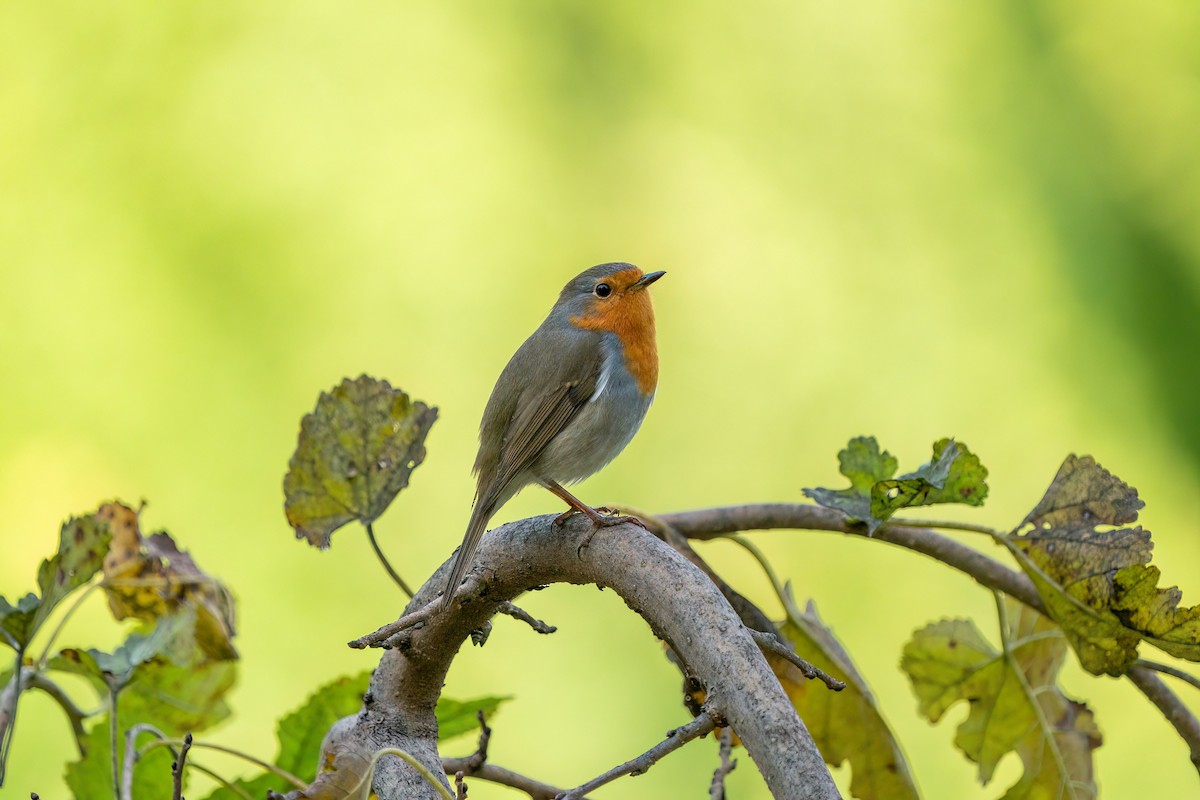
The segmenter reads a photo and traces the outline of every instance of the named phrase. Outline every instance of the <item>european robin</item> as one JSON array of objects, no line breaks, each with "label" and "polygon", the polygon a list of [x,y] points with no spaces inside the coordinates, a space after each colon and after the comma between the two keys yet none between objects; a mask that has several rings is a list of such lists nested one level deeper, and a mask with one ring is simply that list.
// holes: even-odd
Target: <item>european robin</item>
[{"label": "european robin", "polygon": [[476,547],[494,513],[527,484],[541,484],[569,505],[569,513],[584,513],[598,527],[625,521],[620,517],[605,516],[574,497],[561,485],[584,479],[611,462],[633,438],[654,398],[658,373],[654,313],[647,288],[666,273],[660,271],[646,274],[632,264],[617,262],[593,266],[566,284],[546,319],[518,349],[500,375],[484,411],[480,428],[480,446],[473,470],[477,476],[476,501],[441,604],[448,605],[469,567]]}]

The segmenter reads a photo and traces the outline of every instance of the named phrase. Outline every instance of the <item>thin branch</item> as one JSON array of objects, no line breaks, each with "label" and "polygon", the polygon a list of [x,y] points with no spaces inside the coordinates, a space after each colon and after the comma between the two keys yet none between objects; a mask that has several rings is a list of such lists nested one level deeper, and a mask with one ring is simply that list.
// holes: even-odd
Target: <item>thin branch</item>
[{"label": "thin branch", "polygon": [[718,750],[719,764],[713,775],[709,791],[710,800],[725,800],[725,777],[737,767],[737,759],[731,759],[732,743],[732,730],[727,727],[722,730],[719,739],[719,746]]},{"label": "thin branch", "polygon": [[644,773],[665,756],[681,747],[688,742],[705,735],[716,727],[716,721],[713,714],[708,709],[685,725],[668,732],[667,738],[641,755],[610,770],[594,779],[559,796],[558,800],[575,800],[625,775],[636,776]]},{"label": "thin branch", "polygon": [[1153,671],[1144,667],[1133,666],[1126,675],[1165,716],[1189,746],[1191,760],[1200,772],[1200,722]]},{"label": "thin branch", "polygon": [[472,770],[477,769],[487,762],[488,754],[488,748],[490,741],[492,730],[486,723],[486,717],[483,710],[478,710],[476,716],[481,728],[481,732],[479,738],[476,751],[470,758],[468,763]]},{"label": "thin branch", "polygon": [[101,582],[92,582],[77,596],[72,604],[59,619],[55,627],[51,632],[36,663],[36,669],[40,671],[45,669],[51,648],[69,620],[91,593],[102,585]]},{"label": "thin branch", "polygon": [[[125,752],[123,772],[123,777],[118,796],[122,800],[132,800],[133,775],[135,766],[141,757],[141,753],[136,750],[136,738],[143,732],[153,733],[160,741],[166,740],[166,735],[158,728],[150,724],[140,723],[130,727],[126,733],[125,742]],[[170,748],[173,758],[178,758],[175,750]]]},{"label": "thin branch", "polygon": [[110,706],[109,710],[110,732],[110,749],[113,792],[118,792],[120,787],[119,778],[119,758],[118,741],[119,737],[118,716],[118,692],[110,685]]},{"label": "thin branch", "polygon": [[397,620],[383,626],[371,633],[349,642],[348,646],[354,649],[364,649],[368,647],[382,647],[389,650],[400,642],[394,640],[397,635],[410,629],[416,630],[424,626],[425,622],[437,611],[438,602],[430,602],[415,611],[406,614]]},{"label": "thin branch", "polygon": [[562,788],[541,782],[491,763],[484,764],[472,772],[468,772],[463,768],[470,757],[444,758],[443,763],[447,775],[462,773],[470,777],[509,787],[525,793],[535,800],[552,800],[566,792]]},{"label": "thin branch", "polygon": [[1177,668],[1161,663],[1139,658],[1134,661],[1134,666],[1140,667],[1172,676],[1184,681],[1196,688],[1200,689],[1200,678]]},{"label": "thin branch", "polygon": [[465,782],[465,774],[461,771],[457,771],[454,776],[455,780],[455,800],[467,800],[467,786]]},{"label": "thin branch", "polygon": [[530,626],[534,631],[540,634],[551,634],[556,632],[557,628],[533,617],[530,614],[509,601],[500,604],[499,612],[524,622]]},{"label": "thin branch", "polygon": [[376,539],[371,522],[365,525],[369,541],[378,559],[393,580],[405,594],[408,598],[412,598],[414,593],[404,580],[394,569],[383,553]]},{"label": "thin branch", "polygon": [[179,754],[172,765],[173,787],[172,800],[182,800],[182,782],[188,753],[192,745],[193,739],[191,732],[185,734]]},{"label": "thin branch", "polygon": [[786,646],[774,635],[752,629],[748,629],[755,642],[765,651],[770,652],[783,658],[799,668],[803,675],[809,680],[819,679],[830,689],[834,691],[840,691],[846,688],[845,683],[831,676],[800,657],[790,648]]},{"label": "thin branch", "polygon": [[483,711],[478,711],[477,716],[481,729],[476,752],[466,757],[442,759],[443,769],[447,775],[455,775],[457,788],[461,777],[476,777],[523,791],[536,800],[550,800],[560,794],[565,790],[535,780],[503,768],[488,764],[488,747],[492,730],[487,724]]},{"label": "thin branch", "polygon": [[83,755],[85,734],[83,722],[88,715],[78,707],[59,685],[41,672],[27,672],[25,682],[28,688],[40,690],[47,694],[62,708],[68,719],[72,728],[81,756]]}]

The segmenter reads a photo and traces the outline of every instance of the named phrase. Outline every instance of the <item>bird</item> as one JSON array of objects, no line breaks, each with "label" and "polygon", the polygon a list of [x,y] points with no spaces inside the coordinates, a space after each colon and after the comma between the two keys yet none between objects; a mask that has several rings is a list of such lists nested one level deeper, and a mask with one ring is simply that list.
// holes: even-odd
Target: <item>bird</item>
[{"label": "bird", "polygon": [[580,501],[563,487],[593,475],[617,456],[634,437],[651,405],[657,389],[658,365],[654,311],[647,289],[666,273],[662,271],[646,273],[629,262],[610,262],[591,267],[566,283],[545,321],[522,343],[500,374],[484,410],[479,432],[479,451],[473,467],[477,482],[473,509],[441,599],[442,607],[448,606],[468,570],[479,542],[495,512],[525,486],[539,483],[570,506],[555,522],[579,512],[591,519],[594,530],[633,518],[605,515]]}]

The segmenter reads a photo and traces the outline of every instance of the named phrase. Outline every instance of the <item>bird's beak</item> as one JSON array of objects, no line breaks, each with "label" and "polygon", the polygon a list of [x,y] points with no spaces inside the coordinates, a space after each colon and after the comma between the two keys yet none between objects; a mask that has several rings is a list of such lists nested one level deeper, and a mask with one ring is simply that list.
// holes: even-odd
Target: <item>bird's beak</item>
[{"label": "bird's beak", "polygon": [[643,275],[640,279],[630,286],[631,289],[644,289],[666,274],[666,271],[657,271]]}]

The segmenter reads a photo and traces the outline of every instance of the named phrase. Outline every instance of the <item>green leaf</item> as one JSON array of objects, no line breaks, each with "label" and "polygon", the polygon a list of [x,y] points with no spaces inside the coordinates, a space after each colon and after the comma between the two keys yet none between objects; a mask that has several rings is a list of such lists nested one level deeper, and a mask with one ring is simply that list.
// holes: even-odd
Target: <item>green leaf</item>
[{"label": "green leaf", "polygon": [[459,701],[444,697],[440,698],[435,710],[438,723],[438,740],[443,741],[468,732],[480,730],[477,714],[481,711],[489,720],[499,706],[512,698],[507,696],[486,696],[465,701]]},{"label": "green leaf", "polygon": [[[64,777],[76,800],[111,800],[118,795],[113,787],[109,715],[104,713],[88,730],[84,740],[84,756],[66,765]],[[133,777],[133,798],[170,798],[173,786],[171,767],[173,759],[168,749],[164,747],[151,749],[135,766]],[[125,724],[119,715],[118,753],[123,764],[125,744],[125,733],[130,726]],[[144,745],[150,740],[147,734],[138,739],[139,745]]]},{"label": "green leaf", "polygon": [[852,482],[849,489],[805,488],[803,493],[820,505],[840,510],[852,519],[867,523],[868,534],[872,534],[900,508],[941,503],[963,503],[977,506],[982,504],[989,490],[986,484],[987,470],[967,447],[948,438],[934,443],[932,461],[916,471],[894,479],[898,461],[886,451],[881,451],[874,437],[858,437],[839,453],[840,472]]},{"label": "green leaf", "polygon": [[200,732],[228,718],[231,712],[225,700],[226,695],[236,682],[238,663],[229,661],[214,661],[185,667],[165,662],[148,662],[138,670],[137,677],[120,695],[120,719],[123,723],[150,722],[170,735]]},{"label": "green leaf", "polygon": [[948,503],[963,503],[976,506],[982,505],[989,489],[986,484],[987,470],[967,447],[948,438],[934,443],[932,461],[914,472],[893,480],[880,481],[873,486],[871,492],[871,514],[878,519],[886,519],[901,508]]},{"label": "green leaf", "polygon": [[29,593],[19,599],[15,606],[10,604],[4,597],[0,595],[0,639],[18,652],[23,652],[32,638],[35,630],[34,620],[41,603],[36,595]]},{"label": "green leaf", "polygon": [[807,680],[796,666],[774,654],[767,654],[768,661],[810,732],[825,760],[833,767],[848,761],[852,771],[850,788],[852,796],[864,800],[901,800],[919,796],[902,751],[884,719],[865,681],[856,669],[848,654],[819,617],[811,601],[803,614],[793,610],[779,626],[780,633],[794,645],[796,653],[811,664],[844,681],[848,685],[841,692],[833,693],[821,682]]},{"label": "green leaf", "polygon": [[66,648],[47,662],[50,669],[82,675],[90,679],[103,693],[109,690],[119,691],[133,679],[138,668],[167,651],[175,638],[191,624],[191,615],[182,613],[169,617],[165,617],[147,634],[135,632],[129,635],[124,643],[111,653],[93,649],[84,651],[73,648]]},{"label": "green leaf", "polygon": [[424,441],[437,416],[437,409],[410,400],[407,394],[385,382],[364,375],[355,380],[346,379],[329,393],[322,393],[314,411],[303,418],[297,447],[284,480],[286,517],[298,536],[323,549],[329,546],[332,532],[356,519],[365,524],[373,522],[408,483],[410,474],[425,456]]},{"label": "green leaf", "polygon": [[855,437],[838,455],[841,474],[851,481],[850,489],[804,488],[803,494],[821,505],[842,511],[850,518],[868,523],[870,532],[874,532],[881,523],[872,516],[870,506],[870,495],[872,487],[878,482],[891,478],[898,467],[898,462],[889,452],[881,451],[875,437]]},{"label": "green leaf", "polygon": [[1098,794],[1093,777],[1092,751],[1102,743],[1100,733],[1087,706],[1068,699],[1055,683],[1067,649],[1060,629],[1041,615],[1014,602],[1006,600],[1009,616],[1005,651],[996,651],[969,620],[943,620],[917,631],[905,647],[901,665],[912,682],[921,713],[935,724],[949,708],[961,700],[968,704],[968,717],[957,728],[955,744],[977,765],[981,782],[989,783],[1002,756],[1015,751],[1023,763],[1023,776],[1005,793],[1005,800],[1021,800],[1050,797],[1065,800],[1092,800]]},{"label": "green leaf", "polygon": [[363,695],[368,691],[371,672],[363,672],[356,675],[341,677],[321,687],[299,708],[280,719],[277,726],[277,735],[280,747],[276,765],[298,777],[310,782],[315,778],[321,743],[326,733],[337,720],[357,713],[362,707]]},{"label": "green leaf", "polygon": [[106,524],[94,515],[69,519],[61,528],[59,549],[55,556],[41,563],[38,574],[38,583],[41,595],[41,603],[35,618],[35,627],[42,623],[58,603],[62,601],[69,593],[90,581],[100,569],[111,538],[111,532]]},{"label": "green leaf", "polygon": [[1068,456],[1042,500],[1025,519],[1017,531],[1002,540],[1034,584],[1051,617],[1063,628],[1083,667],[1093,674],[1123,675],[1137,656],[1138,644],[1144,639],[1174,656],[1200,662],[1200,607],[1178,608],[1181,596],[1177,588],[1157,589],[1159,570],[1148,565],[1152,549],[1151,534],[1140,527],[1105,529],[1099,527],[1132,523],[1143,504],[1133,489],[1089,458]]},{"label": "green leaf", "polygon": [[37,579],[40,595],[26,594],[14,606],[0,596],[0,640],[22,653],[41,626],[60,602],[73,591],[91,580],[101,567],[111,536],[108,526],[93,514],[70,519],[61,527],[58,551],[50,558],[42,561],[38,571]]}]

